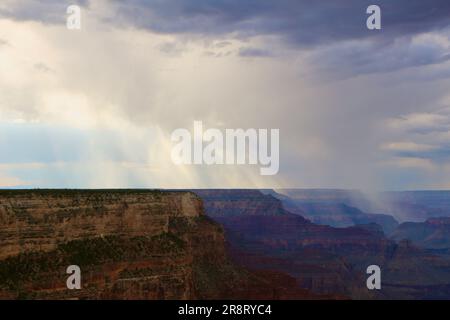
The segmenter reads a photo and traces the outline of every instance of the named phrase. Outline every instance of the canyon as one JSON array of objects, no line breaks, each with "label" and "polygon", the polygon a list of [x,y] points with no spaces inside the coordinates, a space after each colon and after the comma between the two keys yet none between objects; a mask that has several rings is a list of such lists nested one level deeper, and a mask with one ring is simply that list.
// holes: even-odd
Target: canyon
[{"label": "canyon", "polygon": [[[279,199],[273,191],[247,190],[0,190],[0,299],[290,299],[448,299],[450,295],[450,256],[448,252],[448,218],[434,218],[422,223],[403,223],[395,227],[392,236],[386,235],[386,226],[376,222],[391,222],[385,215],[379,220],[363,220],[374,217],[349,206],[337,207],[322,199],[326,206],[316,210],[323,217],[332,218],[334,212],[338,213],[335,223],[356,224],[340,227],[316,223],[298,207],[290,207],[286,199]],[[82,290],[71,290],[66,287],[66,268],[70,265],[79,265],[82,275]],[[370,265],[379,265],[382,271],[382,290],[368,290],[366,268]],[[319,197],[334,197],[337,193],[327,191]]]},{"label": "canyon", "polygon": [[[195,192],[203,199],[206,213],[224,226],[230,253],[236,263],[251,269],[274,270],[288,274],[296,279],[300,287],[318,294],[329,294],[357,299],[429,299],[450,297],[450,260],[416,246],[411,241],[401,239],[397,241],[388,238],[379,225],[372,223],[342,228],[316,224],[298,214],[287,211],[282,202],[271,195],[257,190],[196,190]],[[370,265],[379,265],[382,270],[382,290],[368,291],[366,285],[366,268]]]},{"label": "canyon", "polygon": [[442,217],[440,218],[432,218],[428,219],[424,222],[405,222],[399,225],[391,235],[391,238],[397,240],[404,239],[408,239],[417,246],[439,253],[450,253],[450,217]]},{"label": "canyon", "polygon": [[[316,224],[327,225],[334,227],[348,227],[357,225],[374,223],[380,225],[385,234],[390,234],[399,224],[393,216],[387,214],[373,213],[367,213],[357,207],[359,204],[363,207],[370,207],[367,201],[361,193],[342,190],[283,190],[279,193],[272,190],[265,192],[272,195],[281,201],[286,210],[307,218]],[[285,192],[286,194],[280,193]]]},{"label": "canyon", "polygon": [[[283,274],[262,271],[253,272],[234,264],[228,259],[222,227],[204,215],[202,201],[192,192],[137,190],[1,190],[0,195],[0,299],[227,299],[270,299],[288,297],[304,298],[317,296],[296,287],[294,278]],[[82,290],[69,290],[66,286],[66,268],[70,265],[78,265],[82,273]]]}]

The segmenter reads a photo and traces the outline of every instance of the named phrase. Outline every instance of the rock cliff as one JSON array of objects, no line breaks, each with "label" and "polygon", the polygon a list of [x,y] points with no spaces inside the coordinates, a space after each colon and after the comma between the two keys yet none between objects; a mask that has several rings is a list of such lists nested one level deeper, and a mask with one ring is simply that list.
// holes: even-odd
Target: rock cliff
[{"label": "rock cliff", "polygon": [[[419,299],[448,298],[450,285],[450,261],[416,247],[408,241],[396,242],[386,237],[378,225],[372,224],[341,228],[315,224],[299,215],[285,210],[279,200],[270,195],[252,190],[197,190],[196,192],[204,201],[207,214],[224,226],[227,240],[230,244],[230,252],[236,263],[249,268],[282,272],[296,278],[301,287],[320,294],[338,295],[358,299],[386,298],[393,299]],[[375,292],[366,289],[366,267],[374,264],[380,266],[383,274],[382,290]]]},{"label": "rock cliff", "polygon": [[443,251],[444,252],[450,252],[450,218],[446,217],[441,218],[431,218],[424,222],[406,222],[401,224],[391,235],[392,239],[399,240],[405,239],[409,240],[414,244],[423,248]]},{"label": "rock cliff", "polygon": [[[277,282],[279,275],[268,275],[260,272],[256,273],[234,265],[227,258],[224,235],[221,227],[204,215],[202,201],[192,192],[133,190],[53,190],[8,191],[0,191],[0,299],[172,299],[263,298],[268,299],[286,296],[313,297],[305,291],[296,288],[295,279],[284,277],[282,282]],[[70,265],[77,265],[81,268],[82,290],[69,290],[66,286],[66,268]]]}]

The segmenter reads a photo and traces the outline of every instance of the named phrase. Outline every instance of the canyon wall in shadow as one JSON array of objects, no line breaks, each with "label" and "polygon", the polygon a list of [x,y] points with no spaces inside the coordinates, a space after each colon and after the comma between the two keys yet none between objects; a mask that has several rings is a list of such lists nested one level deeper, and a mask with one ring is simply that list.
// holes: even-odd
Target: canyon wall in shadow
[{"label": "canyon wall in shadow", "polygon": [[[379,225],[372,223],[343,228],[337,228],[313,223],[300,215],[287,211],[280,200],[256,190],[196,190],[196,192],[204,200],[206,213],[224,226],[231,254],[237,263],[251,269],[270,270],[284,272],[296,278],[299,286],[317,293],[341,295],[357,299],[421,299],[450,298],[450,261],[444,257],[430,252],[414,245],[411,241],[395,241],[387,237]],[[370,265],[380,265],[382,272],[382,291],[369,291],[366,286],[366,268]]]}]

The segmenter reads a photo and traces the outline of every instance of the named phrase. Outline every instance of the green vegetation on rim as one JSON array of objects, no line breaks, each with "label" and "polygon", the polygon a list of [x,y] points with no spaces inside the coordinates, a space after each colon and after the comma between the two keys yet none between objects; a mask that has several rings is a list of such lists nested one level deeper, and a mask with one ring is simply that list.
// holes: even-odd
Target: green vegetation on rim
[{"label": "green vegetation on rim", "polygon": [[60,273],[64,276],[64,268],[72,264],[76,264],[83,268],[93,267],[102,263],[124,261],[132,261],[155,256],[167,256],[181,254],[186,247],[185,241],[170,233],[165,233],[151,237],[137,237],[129,239],[125,239],[115,236],[71,241],[67,243],[60,244],[56,250],[49,252],[33,252],[23,253],[17,256],[0,261],[0,288],[12,290],[19,290],[23,284],[30,281],[37,282],[45,280],[46,275]]}]

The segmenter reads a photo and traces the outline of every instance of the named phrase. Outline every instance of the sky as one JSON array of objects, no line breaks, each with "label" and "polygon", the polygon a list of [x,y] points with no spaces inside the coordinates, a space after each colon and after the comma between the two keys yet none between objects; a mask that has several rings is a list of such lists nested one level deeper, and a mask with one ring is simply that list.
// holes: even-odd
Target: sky
[{"label": "sky", "polygon": [[[1,0],[0,5],[0,188],[338,188],[374,190],[450,189],[450,2],[446,0],[357,0],[327,1],[292,0],[70,0]],[[280,130],[280,169],[276,176],[261,176],[257,165],[175,165],[171,160],[171,133],[178,128],[192,129],[194,121],[202,121],[206,128],[272,128]],[[382,15],[382,30],[368,30],[366,8],[372,4],[380,5]],[[67,30],[67,7],[74,3],[81,7],[81,30]]]}]

